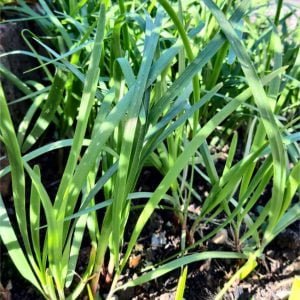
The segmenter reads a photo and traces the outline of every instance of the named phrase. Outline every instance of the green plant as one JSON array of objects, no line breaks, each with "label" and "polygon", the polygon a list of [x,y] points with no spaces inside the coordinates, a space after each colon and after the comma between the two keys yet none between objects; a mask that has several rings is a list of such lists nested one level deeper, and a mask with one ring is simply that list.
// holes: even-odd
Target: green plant
[{"label": "green plant", "polygon": [[[299,202],[292,200],[298,196],[299,184],[297,177],[300,171],[298,119],[293,120],[299,105],[299,50],[294,45],[294,39],[284,45],[277,25],[285,25],[287,17],[281,17],[282,1],[278,3],[274,22],[263,17],[261,26],[253,25],[248,17],[257,7],[248,8],[248,1],[216,1],[204,0],[200,5],[190,1],[179,1],[175,4],[164,0],[149,3],[97,1],[57,1],[57,6],[40,0],[41,11],[36,12],[22,0],[17,7],[6,7],[7,11],[13,10],[25,18],[34,18],[50,42],[25,30],[23,36],[32,51],[11,52],[36,57],[47,79],[40,83],[23,83],[1,65],[0,71],[26,95],[15,102],[31,99],[32,103],[16,133],[12,123],[4,93],[0,87],[0,138],[5,147],[10,166],[0,171],[0,177],[11,171],[14,204],[18,228],[10,222],[5,204],[0,197],[0,235],[14,263],[22,275],[34,285],[46,299],[75,299],[85,292],[90,298],[99,296],[99,278],[105,267],[107,280],[111,280],[110,299],[117,290],[145,283],[178,268],[182,268],[176,298],[183,299],[189,263],[217,258],[242,259],[246,262],[221,290],[217,298],[221,298],[233,281],[246,278],[256,266],[266,246],[282,231],[300,216]],[[118,281],[145,226],[162,200],[178,219],[182,231],[180,248],[177,254],[149,269],[135,279],[117,286]],[[56,195],[52,200],[42,182],[43,173],[37,165],[32,167],[29,162],[34,158],[66,147],[70,148]],[[155,168],[163,175],[160,184],[150,193],[138,192],[138,181],[144,168],[150,166]],[[198,247],[225,229],[230,233],[231,251],[207,251],[197,254]],[[90,240],[89,261],[79,280],[75,279],[77,261],[85,238]],[[221,168],[211,150],[214,143],[225,145],[231,139],[229,150]],[[51,122],[56,125],[60,140],[47,145],[41,145],[41,139]],[[135,206],[133,200],[141,202],[142,208],[128,242],[125,234]],[[201,195],[194,186],[197,178],[209,186],[209,196]],[[200,206],[200,214],[193,217],[187,208],[193,200]],[[210,223],[212,230],[204,236],[199,235],[199,226]],[[272,195],[268,199],[260,196],[272,184]],[[35,48],[36,42],[47,52],[41,56]],[[285,46],[293,50],[288,55],[283,55]],[[258,200],[263,202],[261,211],[257,213]],[[25,196],[25,190],[30,190],[29,201]],[[45,215],[46,223],[41,225],[41,216]],[[103,213],[100,219],[96,211],[100,209]],[[243,156],[236,155],[242,150]]]}]

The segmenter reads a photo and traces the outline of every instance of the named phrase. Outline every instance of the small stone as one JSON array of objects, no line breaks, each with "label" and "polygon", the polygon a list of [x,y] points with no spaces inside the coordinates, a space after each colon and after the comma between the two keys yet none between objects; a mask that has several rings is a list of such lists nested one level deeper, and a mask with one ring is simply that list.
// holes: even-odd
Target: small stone
[{"label": "small stone", "polygon": [[130,256],[129,261],[129,268],[134,269],[140,264],[142,255],[140,254],[136,255],[132,254],[134,255]]},{"label": "small stone", "polygon": [[161,247],[165,245],[166,243],[166,233],[167,232],[163,231],[158,233],[153,233],[151,240],[151,248],[154,249],[158,249],[156,248]]},{"label": "small stone", "polygon": [[290,292],[286,290],[279,290],[281,291],[277,291],[276,294],[276,296],[279,297],[277,298],[281,300],[288,299],[288,298],[290,294]]},{"label": "small stone", "polygon": [[228,234],[226,229],[222,229],[221,231],[216,234],[212,240],[213,243],[216,244],[223,244],[227,242],[228,238]]}]

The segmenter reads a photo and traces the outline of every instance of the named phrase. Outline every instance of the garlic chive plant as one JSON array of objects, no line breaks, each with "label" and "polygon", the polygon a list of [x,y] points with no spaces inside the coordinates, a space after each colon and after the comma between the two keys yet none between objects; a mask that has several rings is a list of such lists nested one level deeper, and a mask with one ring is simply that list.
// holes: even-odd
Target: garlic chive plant
[{"label": "garlic chive plant", "polygon": [[[5,53],[0,56],[25,55],[35,58],[40,65],[26,72],[43,72],[40,82],[23,82],[1,64],[0,74],[25,95],[18,99],[7,99],[5,90],[0,85],[0,140],[10,165],[0,170],[1,178],[10,172],[15,218],[11,219],[5,199],[0,193],[0,238],[17,270],[47,299],[76,299],[84,295],[96,300],[102,293],[101,277],[105,276],[110,288],[107,299],[124,289],[143,284],[177,269],[181,269],[177,286],[176,299],[183,299],[188,279],[189,263],[211,259],[230,259],[236,272],[220,291],[215,299],[221,299],[235,279],[244,279],[255,269],[267,245],[281,232],[300,217],[299,192],[300,157],[299,140],[299,48],[296,41],[299,36],[299,27],[288,24],[297,14],[297,6],[280,1],[273,6],[274,16],[266,17],[264,12],[269,9],[269,0],[251,4],[247,1],[132,1],[91,0],[87,1],[53,1],[39,0],[35,6],[21,0],[16,4],[2,6],[5,16],[18,15],[19,20],[33,20],[39,29],[39,35],[24,28],[22,35],[30,50],[17,50]],[[141,271],[136,278],[127,281],[121,280],[135,246],[141,237],[143,230],[158,207],[172,211],[181,230],[180,244],[175,255]],[[47,174],[35,161],[51,152],[68,157],[62,164],[59,185],[54,197],[43,182]],[[160,183],[149,192],[139,191],[139,185],[144,169],[150,167],[161,174]],[[215,237],[223,231],[231,251],[200,251],[199,247]],[[26,100],[30,107],[19,124],[12,124],[10,106]],[[87,243],[89,247],[88,260],[83,268],[78,268],[80,254]],[[216,146],[229,146],[222,162],[212,150]],[[57,141],[47,142],[48,128],[55,128]],[[189,207],[192,203],[199,208],[199,213],[191,212]],[[205,234],[200,230],[204,224],[211,229]],[[207,195],[198,189],[199,185],[207,187]],[[242,266],[237,267],[235,260],[243,261]],[[132,229],[127,225],[134,222]]]}]

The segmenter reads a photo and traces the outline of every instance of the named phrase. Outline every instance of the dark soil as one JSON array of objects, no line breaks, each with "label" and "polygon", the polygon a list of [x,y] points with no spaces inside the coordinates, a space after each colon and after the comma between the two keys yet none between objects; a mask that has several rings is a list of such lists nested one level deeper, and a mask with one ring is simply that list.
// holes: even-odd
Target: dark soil
[{"label": "dark soil", "polygon": [[[236,283],[223,299],[237,299],[272,300],[287,299],[295,275],[300,275],[300,223],[298,222],[280,234],[270,245],[266,251],[265,259],[261,261],[256,269],[246,280]],[[221,260],[208,261],[190,264],[185,294],[185,299],[204,299],[214,299],[214,296],[235,271],[238,266],[231,261]],[[179,236],[174,236],[174,229],[164,224],[160,226],[162,231],[166,231],[166,245],[153,249],[151,246],[151,232],[146,236],[142,236],[139,243],[143,250],[140,252],[135,252],[132,257],[139,257],[136,267],[132,265],[125,270],[122,281],[129,280],[135,277],[139,274],[139,270],[150,262],[154,263],[164,259],[179,250],[180,245]],[[14,299],[19,300],[43,299],[32,286],[20,276],[2,246],[1,257],[1,266],[2,299]],[[174,299],[179,271],[175,271],[139,287],[128,289],[118,294],[118,299],[122,300],[131,299]],[[87,248],[82,250],[81,263],[84,263],[86,255],[84,253],[88,253],[89,249]],[[158,213],[158,219],[163,220],[162,213]],[[153,224],[146,228],[158,228]],[[105,295],[105,288],[103,292]]]}]

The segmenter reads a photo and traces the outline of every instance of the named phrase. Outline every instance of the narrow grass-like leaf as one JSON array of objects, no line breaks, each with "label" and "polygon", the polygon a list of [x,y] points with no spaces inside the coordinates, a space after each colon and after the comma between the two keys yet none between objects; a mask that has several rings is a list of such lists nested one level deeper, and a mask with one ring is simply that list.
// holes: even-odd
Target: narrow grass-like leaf
[{"label": "narrow grass-like leaf", "polygon": [[77,198],[84,183],[87,175],[91,169],[95,164],[105,144],[120,121],[125,115],[130,104],[130,101],[133,94],[134,89],[130,89],[120,102],[113,108],[109,114],[105,119],[100,125],[95,135],[75,171],[75,173],[70,184],[69,195],[68,195],[70,203],[68,213],[72,212],[75,205],[74,200]]},{"label": "narrow grass-like leaf", "polygon": [[[75,227],[72,240],[70,251],[66,257],[67,275],[65,286],[68,288],[71,284],[73,280],[74,275],[76,266],[80,252],[82,241],[83,241],[84,233],[87,223],[88,218],[88,214],[84,215],[81,215],[77,221]],[[83,198],[84,200],[85,196],[89,191],[92,184],[93,178],[96,175],[91,172],[88,177],[87,180],[86,186],[83,190]]]},{"label": "narrow grass-like leaf", "polygon": [[[34,253],[40,269],[43,269],[44,267],[42,263],[41,257],[41,253],[40,248],[41,250],[40,239],[40,229],[39,231],[40,223],[40,198],[38,194],[38,192],[33,184],[31,186],[30,203],[30,207],[29,211],[30,215],[30,229],[31,237]],[[40,176],[40,170],[38,166],[35,166],[33,170],[37,175],[39,178]]]},{"label": "narrow grass-like leaf", "polygon": [[121,68],[125,78],[127,84],[129,88],[132,87],[136,79],[132,69],[127,59],[123,58],[118,58],[116,61],[118,62]]},{"label": "narrow grass-like leaf", "polygon": [[167,66],[171,64],[174,58],[182,48],[182,42],[178,40],[173,46],[167,49],[162,53],[158,59],[153,65],[151,68],[147,84],[147,88],[155,81]]},{"label": "narrow grass-like leaf", "polygon": [[45,95],[43,94],[41,94],[36,97],[24,116],[22,121],[20,122],[17,135],[18,141],[20,146],[22,145],[25,138],[26,133],[36,112],[41,105],[42,103],[45,99]]},{"label": "narrow grass-like leaf", "polygon": [[177,287],[176,291],[175,300],[183,300],[184,298],[184,293],[186,284],[187,274],[188,269],[187,266],[185,266],[180,276]]},{"label": "narrow grass-like leaf", "polygon": [[241,161],[233,167],[228,172],[224,174],[224,176],[220,178],[220,183],[214,186],[209,196],[206,200],[204,204],[201,212],[201,216],[205,216],[207,214],[219,204],[221,204],[223,200],[230,196],[234,192],[242,177],[242,176],[253,163],[254,160],[262,153],[263,147],[256,152],[251,153],[248,157]]},{"label": "narrow grass-like leaf", "polygon": [[267,239],[265,245],[266,245],[270,242],[280,233],[284,231],[287,227],[300,219],[300,204],[298,203],[294,205],[289,209],[286,212],[279,221],[276,225],[271,235],[268,241]]},{"label": "narrow grass-like leaf", "polygon": [[[67,140],[62,140],[45,145],[24,155],[22,158],[25,162],[27,162],[35,158],[45,154],[51,151],[67,147],[70,147],[73,143],[73,139],[65,139]],[[0,171],[0,178],[4,176],[9,173],[11,169],[9,165],[1,170]],[[86,139],[85,139],[82,144],[83,146],[87,146],[90,144],[90,140]],[[104,148],[104,150],[109,152],[109,148]]]},{"label": "narrow grass-like leaf", "polygon": [[285,194],[285,197],[284,206],[282,207],[281,214],[282,215],[290,205],[294,195],[296,192],[300,184],[299,178],[300,172],[300,163],[298,160],[298,162],[292,169],[287,179]]},{"label": "narrow grass-like leaf", "polygon": [[28,254],[31,254],[31,248],[29,242],[27,227],[28,224],[27,221],[25,205],[25,179],[23,163],[20,150],[12,121],[10,115],[1,83],[0,84],[0,130],[2,137],[2,141],[6,147],[6,151],[8,159],[10,164],[12,181],[14,203],[18,225]]},{"label": "narrow grass-like leaf", "polygon": [[[85,214],[107,207],[111,205],[113,201],[113,199],[109,199],[107,200],[102,202],[94,205],[92,207],[86,208],[85,208],[88,204],[82,206],[78,212],[69,216],[70,217],[65,218],[65,221],[72,220],[72,219],[80,217]],[[153,194],[154,193],[146,192],[137,192],[135,193],[129,193],[126,199],[126,200],[137,199],[149,199]],[[164,195],[163,195],[162,199],[172,202],[174,199],[170,196],[166,194]],[[92,196],[88,196],[86,200],[90,198]]]},{"label": "narrow grass-like leaf", "polygon": [[53,13],[44,0],[40,0],[40,4],[42,8],[43,8],[51,22],[51,23],[55,25],[61,34],[62,38],[63,37],[66,44],[69,49],[70,49],[72,45],[72,41],[71,38],[66,30],[59,20]]},{"label": "narrow grass-like leaf", "polygon": [[[23,29],[21,33],[23,39],[27,45],[28,47],[35,56],[36,59],[41,66],[43,64],[42,59],[40,55],[35,48],[32,43],[26,36],[27,32],[33,39],[36,38],[37,40],[37,36],[34,33],[27,29]],[[48,78],[49,80],[53,80],[53,77],[51,73],[47,67],[45,66],[42,67],[44,72]],[[32,70],[27,70],[23,73],[29,72]]]},{"label": "narrow grass-like leaf", "polygon": [[289,300],[297,300],[298,296],[300,293],[300,276],[296,275],[293,280],[291,291],[289,298]]},{"label": "narrow grass-like leaf", "polygon": [[55,211],[52,206],[50,198],[41,182],[39,177],[31,168],[25,161],[24,166],[31,179],[40,198],[43,206],[46,217],[49,230],[47,233],[47,249],[50,267],[56,286],[58,292],[61,296],[63,293],[63,282],[64,278],[62,278],[61,273],[61,268],[62,242],[60,238],[61,230],[57,226],[57,222],[55,216]]},{"label": "narrow grass-like leaf", "polygon": [[286,156],[280,132],[277,125],[269,102],[262,84],[250,59],[244,46],[229,22],[228,22],[220,9],[210,0],[204,0],[204,3],[208,6],[220,25],[222,31],[223,31],[237,56],[257,105],[260,111],[261,116],[270,144],[273,157],[274,167],[273,187],[271,204],[271,208],[268,228],[266,232],[266,237],[271,232],[277,221],[280,213],[278,206],[282,207],[284,203],[283,199],[284,193],[284,189],[286,178]]},{"label": "narrow grass-like leaf", "polygon": [[[283,48],[280,39],[279,35],[276,28],[274,28],[271,38],[272,49],[274,62],[273,69],[274,71],[278,68],[282,67],[282,56]],[[279,76],[273,80],[269,85],[268,96],[274,99],[276,99],[279,93],[280,89],[281,78]],[[276,105],[276,101],[273,101],[274,104],[272,108],[274,110]]]},{"label": "narrow grass-like leaf", "polygon": [[[11,51],[0,54],[0,58],[12,55],[23,55],[35,58],[35,56],[32,52],[23,50],[15,50]],[[47,57],[41,55],[39,56],[41,60],[47,62],[51,61],[52,60]],[[65,65],[59,62],[57,62],[54,64],[58,66],[57,67],[63,68],[64,66]],[[46,46],[38,40],[36,40],[39,44],[43,45],[47,50],[51,49],[50,47]],[[52,50],[53,51],[49,51],[52,55],[53,53],[51,52],[54,52],[56,55],[53,56],[59,57],[59,56],[56,52]],[[71,72],[72,71],[76,68],[72,67],[74,68],[70,68]],[[82,78],[82,76],[77,76],[80,78]],[[76,73],[77,74],[75,70],[74,73]],[[81,74],[80,71],[79,73]]]},{"label": "narrow grass-like leaf", "polygon": [[79,108],[77,125],[74,136],[74,142],[72,146],[65,170],[64,175],[60,184],[54,206],[58,211],[59,214],[63,220],[65,212],[63,207],[68,202],[63,198],[67,197],[67,191],[71,177],[73,173],[80,153],[82,141],[83,141],[88,121],[88,117],[92,107],[97,87],[99,72],[99,65],[101,53],[100,48],[101,50],[102,42],[104,37],[105,19],[105,6],[101,4],[98,20],[97,30],[92,53],[84,87],[80,106]]},{"label": "narrow grass-like leaf", "polygon": [[[75,46],[70,50],[60,55],[53,59],[49,59],[47,62],[43,63],[42,62],[39,66],[32,68],[26,72],[31,72],[37,70],[50,64],[54,64],[55,66],[55,63],[61,60],[63,62],[64,59],[67,58],[73,54],[74,54],[85,48],[86,48],[92,44],[94,42],[92,41],[88,41],[88,42],[81,44],[75,47]],[[39,41],[40,44],[43,44],[41,43],[43,42]],[[37,40],[37,37],[36,38]]]},{"label": "narrow grass-like leaf", "polygon": [[4,66],[5,65],[0,64],[0,74],[6,78],[8,80],[16,87],[26,95],[28,95],[32,93],[32,90],[22,81],[14,74],[8,69]]},{"label": "narrow grass-like leaf", "polygon": [[22,146],[22,151],[25,152],[32,147],[32,146],[37,140],[42,135],[49,125],[53,118],[62,99],[63,95],[66,78],[65,74],[61,70],[57,70],[57,71],[47,98],[45,102],[40,115],[24,142]]},{"label": "narrow grass-like leaf", "polygon": [[[34,40],[38,43],[49,52],[57,59],[63,61],[61,62],[55,61],[54,64],[57,68],[70,70],[82,83],[85,83],[86,81],[85,75],[76,67],[66,59],[61,59],[61,55],[60,55],[55,51],[44,43],[39,40],[40,39],[36,39]],[[31,52],[23,51],[12,51],[8,53],[5,54],[11,54],[9,55],[16,54],[22,54],[34,57],[34,56]],[[97,90],[96,91],[96,96],[98,99],[102,99],[103,97],[101,93]],[[52,61],[48,58],[40,56],[41,59],[46,62]]]},{"label": "narrow grass-like leaf", "polygon": [[224,259],[224,258],[229,259],[243,259],[247,257],[244,254],[231,252],[219,251],[213,251],[209,252],[205,252],[192,254],[179,258],[175,260],[160,266],[156,270],[150,271],[145,274],[122,285],[118,287],[115,291],[122,289],[125,289],[129,287],[133,287],[144,283],[157,278],[166,274],[176,269],[189,264],[195,262],[208,259],[215,259],[219,258]]},{"label": "narrow grass-like leaf", "polygon": [[231,167],[234,157],[236,151],[238,138],[238,134],[235,132],[230,145],[229,150],[228,157],[227,157],[225,166],[223,171],[223,175],[224,175],[228,172]]},{"label": "narrow grass-like leaf", "polygon": [[51,89],[50,88],[49,86],[47,87],[42,87],[41,89],[31,93],[25,96],[21,97],[9,102],[8,106],[10,106],[21,102],[29,99],[34,98],[39,95],[47,92]]},{"label": "narrow grass-like leaf", "polygon": [[294,222],[300,218],[300,206],[299,202],[293,206],[286,213],[286,211],[290,205],[292,200],[300,185],[299,181],[300,167],[300,161],[293,168],[287,179],[286,189],[285,194],[285,202],[284,200],[285,205],[282,209],[281,213],[281,217],[279,221],[276,225],[269,239],[265,238],[264,242],[264,246],[265,246],[289,225]]},{"label": "narrow grass-like leaf", "polygon": [[[147,147],[149,147],[149,149],[144,150],[144,156],[146,157],[163,141],[177,128],[190,118],[197,110],[207,104],[222,86],[222,84],[219,84],[210,91],[204,96],[196,103],[190,107],[186,109],[186,110],[181,116],[177,118],[177,120],[170,124],[171,118],[175,116],[172,111],[165,116],[154,126],[151,129],[146,137],[146,141],[149,139]],[[165,125],[168,125],[165,129]],[[164,129],[163,131],[160,129]],[[177,110],[174,111],[177,112]]]},{"label": "narrow grass-like leaf", "polygon": [[7,213],[1,194],[0,195],[0,236],[2,241],[6,247],[11,258],[14,264],[22,276],[32,283],[43,295],[42,289],[36,278],[20,245],[18,241]]},{"label": "narrow grass-like leaf", "polygon": [[236,272],[224,286],[220,292],[216,295],[215,299],[218,300],[222,300],[225,293],[236,280],[241,280],[245,278],[254,270],[257,265],[257,260],[256,262],[257,256],[256,252],[255,254],[251,254],[248,258],[247,262]]},{"label": "narrow grass-like leaf", "polygon": [[114,198],[112,210],[112,217],[114,220],[112,228],[112,232],[115,261],[116,266],[119,260],[119,255],[121,223],[124,218],[122,215],[124,209],[126,196],[130,187],[127,186],[127,177],[130,170],[130,158],[135,150],[134,141],[138,126],[138,118],[144,95],[149,72],[151,67],[159,36],[159,30],[163,16],[161,11],[159,11],[153,24],[149,16],[146,15],[146,33],[145,44],[148,43],[148,46],[145,45],[144,56],[134,88],[134,95],[131,101],[131,105],[128,112],[127,120],[124,126],[124,135],[122,143],[116,182],[116,187],[114,190]]}]

